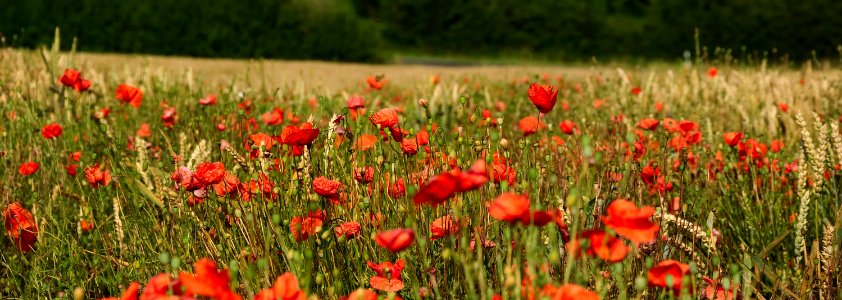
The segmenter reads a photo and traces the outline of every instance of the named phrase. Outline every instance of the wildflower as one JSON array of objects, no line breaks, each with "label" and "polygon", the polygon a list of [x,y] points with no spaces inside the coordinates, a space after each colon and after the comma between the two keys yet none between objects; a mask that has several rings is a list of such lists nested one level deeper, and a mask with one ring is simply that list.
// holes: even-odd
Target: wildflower
[{"label": "wildflower", "polygon": [[305,240],[319,231],[323,223],[325,216],[324,212],[320,210],[308,212],[307,215],[302,217],[298,216],[294,217],[290,222],[290,230],[297,243]]},{"label": "wildflower", "polygon": [[276,107],[271,110],[271,111],[264,113],[261,117],[262,121],[266,124],[271,126],[274,125],[278,125],[283,123],[283,110],[280,109]]},{"label": "wildflower", "polygon": [[179,280],[184,287],[187,293],[222,300],[237,300],[241,299],[230,287],[228,270],[224,269],[218,270],[215,262],[205,258],[203,258],[194,263],[194,274],[183,272],[179,274]]},{"label": "wildflower", "polygon": [[528,136],[535,133],[539,130],[546,128],[546,124],[545,124],[536,117],[534,116],[528,116],[521,119],[518,123],[518,125],[523,134],[524,137]]},{"label": "wildflower", "polygon": [[61,136],[62,132],[62,128],[59,124],[53,123],[46,125],[42,128],[41,135],[46,139],[53,139],[58,137]]},{"label": "wildflower", "polygon": [[37,241],[38,231],[37,225],[31,213],[17,202],[9,204],[3,214],[5,227],[6,231],[18,249],[23,252],[31,251]]},{"label": "wildflower", "polygon": [[494,200],[488,207],[488,212],[491,217],[498,220],[513,223],[519,221],[524,217],[529,218],[529,208],[530,204],[529,200],[526,196],[513,193],[504,193]]},{"label": "wildflower", "polygon": [[381,76],[369,76],[365,79],[368,85],[371,89],[377,90],[381,90],[382,89],[384,84],[381,80]]},{"label": "wildflower", "polygon": [[536,107],[540,112],[545,114],[551,112],[557,101],[558,89],[554,90],[553,87],[549,86],[532,83],[528,90],[528,96],[530,100]]},{"label": "wildflower", "polygon": [[399,121],[397,111],[392,108],[386,108],[372,114],[369,118],[370,122],[375,126],[380,126],[378,127],[382,129],[389,128],[393,127],[397,125]]},{"label": "wildflower", "polygon": [[646,243],[654,241],[659,230],[659,226],[648,219],[655,213],[654,207],[648,206],[639,209],[633,202],[623,199],[617,199],[610,204],[607,209],[608,216],[604,216],[601,218],[605,226],[612,229],[622,236],[636,243]]},{"label": "wildflower", "polygon": [[323,176],[319,176],[313,180],[312,185],[315,192],[319,195],[326,198],[338,198],[339,194],[339,190],[342,185],[339,181],[331,180]]},{"label": "wildflower", "polygon": [[641,94],[642,93],[642,89],[639,87],[635,87],[631,89],[631,94],[637,96]]},{"label": "wildflower", "polygon": [[176,108],[174,107],[169,107],[165,109],[164,110],[161,117],[164,126],[168,128],[172,128],[177,120],[177,115]]},{"label": "wildflower", "polygon": [[151,136],[151,130],[148,123],[142,123],[136,133],[136,136],[142,138],[147,138]]},{"label": "wildflower", "polygon": [[395,263],[387,262],[381,262],[379,265],[372,262],[367,262],[368,266],[377,274],[371,278],[369,282],[374,289],[387,292],[397,292],[404,288],[404,284],[401,277],[401,272],[405,267],[405,263],[403,259],[398,259]]},{"label": "wildflower", "polygon": [[[651,287],[672,288],[677,295],[681,290],[683,281],[683,277],[689,274],[689,266],[674,260],[665,260],[652,267],[648,272],[648,285]],[[668,277],[671,282],[668,283]]]},{"label": "wildflower", "polygon": [[724,134],[723,133],[723,138],[728,145],[732,147],[734,147],[738,145],[743,136],[743,132],[728,132]]},{"label": "wildflower", "polygon": [[334,232],[337,238],[343,237],[343,236],[347,239],[351,239],[358,236],[361,228],[359,223],[351,221],[349,222],[345,222],[338,225],[340,226],[334,227]]},{"label": "wildflower", "polygon": [[374,172],[375,172],[374,168],[370,166],[366,166],[366,167],[355,168],[353,172],[353,175],[356,181],[362,184],[366,184],[372,182],[374,178]]},{"label": "wildflower", "polygon": [[651,130],[649,131],[655,130],[658,126],[659,125],[659,121],[655,119],[648,118],[646,119],[642,119],[637,125],[637,127],[646,130]]},{"label": "wildflower", "polygon": [[143,92],[139,89],[133,86],[125,84],[120,84],[115,91],[115,96],[118,100],[122,102],[127,103],[136,108],[137,108],[141,105],[143,97]]},{"label": "wildflower", "polygon": [[83,219],[79,221],[79,226],[83,232],[88,232],[94,228],[94,224],[92,222],[88,222],[88,221]]},{"label": "wildflower", "polygon": [[562,132],[569,135],[573,134],[577,126],[575,123],[569,120],[565,120],[561,123],[560,124],[560,128]]},{"label": "wildflower", "polygon": [[550,298],[556,300],[599,300],[598,294],[585,288],[575,284],[566,284],[557,288],[553,287],[548,289],[545,285],[544,291],[543,289],[541,294],[544,294]]},{"label": "wildflower", "polygon": [[307,298],[305,292],[300,289],[299,283],[295,275],[289,272],[286,272],[277,278],[274,284],[271,288],[266,288],[261,290],[254,296],[254,300],[303,300]]},{"label": "wildflower", "polygon": [[392,252],[397,253],[411,246],[415,238],[415,232],[411,229],[399,228],[380,232],[375,237],[375,242],[382,247]]},{"label": "wildflower", "polygon": [[212,163],[207,162],[203,162],[196,167],[196,171],[192,174],[198,181],[199,183],[206,186],[216,184],[221,182],[225,174],[225,168],[224,164],[220,162]]},{"label": "wildflower", "polygon": [[205,106],[209,106],[214,105],[217,103],[217,99],[216,95],[211,94],[207,94],[206,97],[199,99],[198,103],[201,105]]},{"label": "wildflower", "polygon": [[106,186],[110,184],[112,178],[110,174],[109,170],[101,168],[100,164],[96,164],[92,166],[85,168],[84,172],[87,181],[94,189],[98,188],[102,186]]},{"label": "wildflower", "polygon": [[716,77],[718,73],[718,71],[716,67],[710,67],[707,72],[707,75],[712,78]]},{"label": "wildflower", "polygon": [[[611,263],[615,263],[623,260],[629,252],[629,248],[619,239],[612,236],[601,230],[586,230],[568,244],[568,251],[580,256],[582,252],[590,256],[597,257]],[[588,248],[582,249],[581,241],[588,241]]]},{"label": "wildflower", "polygon": [[63,85],[72,88],[78,92],[82,92],[88,90],[91,86],[91,82],[81,77],[81,73],[78,70],[67,68],[63,74],[58,81]]},{"label": "wildflower", "polygon": [[137,300],[138,298],[138,293],[140,286],[138,282],[131,282],[129,285],[123,292],[119,298],[114,297],[104,298],[101,300]]},{"label": "wildflower", "polygon": [[458,220],[454,220],[452,216],[447,215],[438,218],[433,221],[430,226],[431,240],[436,240],[445,237],[449,236],[458,232],[460,228],[458,222]]},{"label": "wildflower", "polygon": [[364,151],[369,150],[373,148],[377,140],[377,137],[369,134],[364,134],[359,136],[354,145],[354,149],[360,151]]},{"label": "wildflower", "polygon": [[394,199],[398,199],[404,197],[406,193],[406,188],[403,179],[399,179],[389,185],[388,192],[390,197]]},{"label": "wildflower", "polygon": [[39,164],[35,162],[27,162],[20,165],[18,171],[19,174],[24,176],[28,176],[34,174],[39,168]]}]

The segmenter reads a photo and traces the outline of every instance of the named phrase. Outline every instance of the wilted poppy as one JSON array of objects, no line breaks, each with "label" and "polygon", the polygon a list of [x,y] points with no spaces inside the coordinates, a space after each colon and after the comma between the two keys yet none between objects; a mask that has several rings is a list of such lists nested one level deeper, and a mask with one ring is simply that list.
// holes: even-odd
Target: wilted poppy
[{"label": "wilted poppy", "polygon": [[362,184],[366,184],[372,182],[374,178],[374,172],[375,172],[374,168],[370,166],[355,168],[353,172],[353,176],[356,181]]},{"label": "wilted poppy", "polygon": [[187,293],[222,300],[237,300],[242,299],[230,287],[228,270],[224,269],[217,269],[216,263],[203,257],[194,263],[194,274],[183,272],[179,274],[179,280],[184,287]]},{"label": "wilted poppy", "polygon": [[557,99],[558,90],[554,90],[552,86],[543,85],[532,83],[528,90],[528,96],[530,100],[536,107],[540,112],[545,114],[551,112],[556,103]]},{"label": "wilted poppy", "polygon": [[3,214],[4,218],[4,223],[7,234],[9,235],[19,250],[26,252],[32,250],[37,240],[38,228],[34,218],[30,212],[18,203],[15,202],[8,205]]},{"label": "wilted poppy", "polygon": [[139,89],[133,86],[125,84],[120,84],[115,91],[115,96],[118,100],[122,102],[127,103],[136,108],[137,108],[141,105],[143,97],[143,92]]},{"label": "wilted poppy", "polygon": [[398,228],[378,233],[375,237],[375,242],[382,247],[392,252],[399,252],[411,246],[414,241],[415,234],[413,229]]},{"label": "wilted poppy", "polygon": [[42,137],[46,138],[47,139],[53,139],[58,137],[61,136],[62,132],[63,131],[61,126],[60,125],[55,123],[50,123],[52,124],[45,125],[42,129],[41,133]]},{"label": "wilted poppy", "polygon": [[602,220],[606,227],[611,228],[620,235],[627,238],[635,243],[648,243],[654,241],[659,230],[659,226],[649,220],[655,212],[654,207],[648,206],[639,209],[633,202],[623,199],[617,199],[610,204],[607,209],[608,216],[603,216]]}]

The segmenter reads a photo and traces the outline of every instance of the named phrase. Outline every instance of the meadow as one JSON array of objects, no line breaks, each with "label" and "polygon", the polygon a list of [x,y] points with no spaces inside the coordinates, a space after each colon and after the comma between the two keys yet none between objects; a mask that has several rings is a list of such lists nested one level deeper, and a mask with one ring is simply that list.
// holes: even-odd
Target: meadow
[{"label": "meadow", "polygon": [[702,57],[684,65],[561,67],[521,66],[448,68],[263,61],[205,60],[60,52],[57,47],[32,51],[0,49],[0,202],[5,228],[0,239],[0,298],[129,299],[842,299],[840,265],[842,162],[842,72],[810,61],[792,69]]}]

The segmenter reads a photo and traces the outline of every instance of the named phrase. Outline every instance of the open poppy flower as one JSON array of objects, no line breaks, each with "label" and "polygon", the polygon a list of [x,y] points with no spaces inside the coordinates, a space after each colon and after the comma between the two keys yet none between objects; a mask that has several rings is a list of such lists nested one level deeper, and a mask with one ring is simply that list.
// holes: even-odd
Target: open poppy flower
[{"label": "open poppy flower", "polygon": [[[650,287],[671,288],[675,294],[679,294],[682,288],[684,276],[689,275],[690,269],[688,265],[674,260],[665,260],[652,267],[648,272],[648,284]],[[671,282],[668,285],[668,277]]]},{"label": "open poppy flower", "polygon": [[194,263],[194,274],[183,272],[179,274],[179,280],[184,287],[187,293],[222,300],[238,300],[242,298],[230,289],[228,270],[224,269],[218,270],[216,263],[203,257]]},{"label": "open poppy flower", "polygon": [[727,144],[732,147],[734,147],[738,145],[743,136],[743,132],[728,132],[724,134],[723,133],[723,138],[726,143]]},{"label": "open poppy flower", "polygon": [[406,194],[406,189],[404,181],[401,177],[395,181],[389,184],[388,191],[389,197],[396,199],[403,198]]},{"label": "open poppy flower", "polygon": [[81,77],[81,74],[78,70],[67,68],[58,81],[64,86],[72,88],[78,92],[82,92],[88,90],[91,86],[91,82]]},{"label": "open poppy flower", "polygon": [[161,273],[150,278],[147,282],[140,296],[140,300],[165,299],[171,299],[170,297],[177,299],[181,299],[181,296],[193,297],[189,293],[185,294],[181,281],[173,278],[169,273]]},{"label": "open poppy flower", "polygon": [[207,162],[203,162],[198,165],[193,175],[198,181],[201,184],[206,186],[216,184],[221,182],[225,174],[225,167],[223,163],[219,162],[213,163]]},{"label": "open poppy flower", "polygon": [[739,289],[739,285],[733,284],[726,290],[723,286],[718,280],[714,280],[707,277],[702,277],[702,280],[708,284],[704,289],[703,295],[705,299],[714,300],[730,300],[741,299],[741,297]]},{"label": "open poppy flower", "polygon": [[632,202],[624,199],[619,199],[614,201],[608,206],[607,211],[608,216],[603,216],[602,220],[605,226],[612,229],[622,236],[627,238],[635,243],[648,243],[654,241],[659,230],[659,226],[649,220],[655,212],[654,208],[650,206],[639,208]]},{"label": "open poppy flower", "polygon": [[271,110],[271,111],[264,113],[261,117],[262,121],[266,124],[271,126],[272,125],[278,125],[283,123],[283,110],[280,109],[276,107]]},{"label": "open poppy flower", "polygon": [[543,85],[535,83],[531,83],[528,90],[528,96],[530,100],[536,107],[540,112],[545,114],[551,112],[557,101],[558,90],[554,90],[552,86]]},{"label": "open poppy flower", "polygon": [[[369,289],[364,289],[360,288],[352,292],[346,297],[340,297],[339,300],[378,300],[379,294],[376,292]],[[401,297],[396,296],[396,300]]]},{"label": "open poppy flower", "polygon": [[368,134],[364,134],[359,136],[356,141],[354,145],[354,149],[360,151],[364,151],[369,150],[373,148],[377,140],[377,137],[373,135]]},{"label": "open poppy flower", "polygon": [[659,120],[650,118],[646,118],[648,119],[642,119],[637,125],[637,127],[646,130],[651,130],[649,131],[655,130],[658,126],[660,122]]},{"label": "open poppy flower", "polygon": [[128,104],[136,108],[137,108],[141,105],[143,98],[143,92],[136,87],[125,84],[120,84],[115,91],[115,97],[120,101]]},{"label": "open poppy flower", "polygon": [[207,94],[206,97],[199,99],[198,103],[201,105],[205,106],[209,106],[214,105],[217,103],[217,99],[216,95],[211,94]]},{"label": "open poppy flower", "polygon": [[38,232],[38,228],[35,220],[30,212],[18,203],[15,202],[8,205],[3,214],[4,218],[4,223],[6,231],[18,249],[23,252],[31,251],[37,241]]},{"label": "open poppy flower", "polygon": [[547,128],[546,124],[541,121],[535,116],[528,116],[521,119],[518,123],[518,125],[523,134],[524,137],[531,135],[542,129]]},{"label": "open poppy flower", "polygon": [[239,178],[232,174],[226,172],[223,176],[219,183],[213,185],[214,190],[218,196],[222,196],[227,195],[233,193],[237,191],[240,184]]},{"label": "open poppy flower", "polygon": [[459,183],[457,177],[448,172],[445,172],[434,177],[421,187],[417,193],[413,197],[413,202],[417,205],[425,204],[435,206],[442,204],[453,196],[459,189]]},{"label": "open poppy flower", "polygon": [[358,222],[349,221],[351,222],[346,222],[339,224],[339,226],[334,227],[334,232],[337,238],[344,236],[346,239],[350,239],[354,238],[358,236],[361,228]]},{"label": "open poppy flower", "polygon": [[51,124],[46,125],[42,128],[41,135],[46,139],[53,139],[58,137],[61,136],[63,130],[61,126],[60,125],[55,123],[51,123]]},{"label": "open poppy flower", "polygon": [[406,155],[411,156],[415,155],[418,151],[418,144],[415,138],[407,138],[402,140],[400,143],[400,145],[402,152]]},{"label": "open poppy flower", "polygon": [[176,108],[174,107],[169,107],[165,108],[162,114],[161,119],[163,123],[164,126],[168,128],[172,128],[175,124],[178,118]]},{"label": "open poppy flower", "polygon": [[578,126],[573,122],[569,120],[564,120],[564,121],[560,123],[560,128],[563,133],[570,135],[574,134],[575,130]]},{"label": "open poppy flower", "polygon": [[323,223],[325,216],[324,212],[320,210],[308,212],[307,216],[295,216],[290,222],[290,230],[297,243],[305,240],[318,232]]},{"label": "open poppy flower", "polygon": [[319,176],[313,180],[312,184],[314,192],[323,197],[328,198],[337,198],[339,195],[339,190],[342,185],[339,181],[331,180],[323,176]]},{"label": "open poppy flower", "polygon": [[356,181],[362,184],[366,184],[372,182],[374,178],[374,171],[375,173],[374,167],[368,166],[364,167],[360,167],[353,170],[353,176]]},{"label": "open poppy flower", "polygon": [[399,120],[397,112],[394,108],[386,108],[376,112],[372,114],[369,118],[370,122],[375,126],[381,129],[391,128],[398,125]]},{"label": "open poppy flower", "polygon": [[379,76],[369,76],[366,78],[366,82],[371,89],[377,90],[381,90],[383,87],[384,83],[380,80]]},{"label": "open poppy flower", "polygon": [[147,138],[151,136],[151,130],[149,124],[145,123],[142,123],[139,129],[137,130],[136,135],[138,137],[143,138]]},{"label": "open poppy flower", "polygon": [[131,282],[130,284],[121,294],[120,298],[112,297],[104,298],[100,300],[137,300],[138,298],[138,294],[140,286],[138,282]]},{"label": "open poppy flower", "polygon": [[102,186],[106,186],[110,184],[112,178],[110,174],[109,170],[102,168],[99,163],[85,169],[84,171],[87,182],[95,189]]},{"label": "open poppy flower", "polygon": [[496,198],[493,202],[488,205],[488,212],[491,217],[498,220],[513,223],[517,222],[524,218],[524,217],[529,218],[529,209],[530,203],[528,198],[524,195],[512,193],[504,193]]},{"label": "open poppy flower", "polygon": [[294,146],[304,146],[312,144],[313,142],[318,136],[320,132],[319,129],[313,128],[311,123],[304,123],[299,126],[286,126],[283,130],[280,137],[280,142],[287,145]]},{"label": "open poppy flower", "polygon": [[488,173],[485,160],[476,160],[469,170],[465,172],[457,171],[455,175],[457,182],[457,192],[464,192],[474,190],[479,188],[483,185],[490,179]]},{"label": "open poppy flower", "polygon": [[[612,236],[601,230],[587,230],[580,233],[578,237],[570,241],[567,246],[568,251],[579,257],[583,252],[590,256],[597,257],[611,263],[621,262],[629,252],[629,248],[619,239]],[[585,249],[582,248],[582,241],[588,241],[588,247]]]},{"label": "open poppy flower", "polygon": [[415,238],[415,234],[412,229],[398,228],[378,233],[375,237],[375,242],[382,247],[392,252],[397,253],[411,246]]},{"label": "open poppy flower", "polygon": [[24,176],[28,176],[34,174],[39,168],[39,164],[35,162],[27,162],[20,165],[18,171],[19,174]]},{"label": "open poppy flower", "polygon": [[453,234],[458,233],[460,228],[458,220],[455,220],[451,215],[447,215],[438,218],[431,223],[430,228],[430,234],[431,232],[430,240],[435,240],[449,236]]},{"label": "open poppy flower", "polygon": [[402,280],[401,275],[402,270],[405,268],[405,263],[403,259],[398,259],[395,263],[387,262],[381,262],[379,265],[372,262],[367,262],[367,265],[377,274],[371,278],[369,282],[374,289],[387,292],[396,292],[402,290],[405,286]]},{"label": "open poppy flower", "polygon": [[253,299],[256,300],[302,300],[306,299],[306,293],[300,289],[299,283],[296,276],[290,272],[286,272],[277,278],[273,286],[270,288],[263,289],[256,294]]},{"label": "open poppy flower", "polygon": [[542,289],[541,294],[553,300],[600,300],[598,294],[585,288],[575,284],[565,284],[560,287],[556,287],[548,284]]}]

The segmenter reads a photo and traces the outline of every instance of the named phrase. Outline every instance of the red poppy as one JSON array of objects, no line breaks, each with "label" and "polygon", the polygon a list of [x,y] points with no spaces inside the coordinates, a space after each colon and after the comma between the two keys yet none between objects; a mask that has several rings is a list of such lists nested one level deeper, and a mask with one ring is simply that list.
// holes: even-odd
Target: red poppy
[{"label": "red poppy", "polygon": [[223,163],[219,162],[213,163],[207,162],[203,162],[196,167],[196,170],[193,174],[194,178],[196,178],[200,184],[205,185],[209,185],[216,184],[221,182],[225,174],[225,167]]},{"label": "red poppy", "polygon": [[165,109],[164,110],[161,117],[164,126],[168,128],[172,128],[177,120],[177,112],[175,107],[169,107]]},{"label": "red poppy", "polygon": [[115,96],[118,100],[122,102],[127,103],[136,108],[137,108],[141,105],[143,97],[143,92],[139,89],[133,86],[125,84],[120,84],[115,91]]},{"label": "red poppy", "polygon": [[76,162],[79,162],[81,158],[82,154],[82,152],[80,151],[74,151],[76,152],[72,152],[70,156],[70,159]]},{"label": "red poppy", "polygon": [[347,239],[351,239],[358,236],[361,228],[358,222],[349,221],[351,222],[346,222],[339,224],[339,226],[334,227],[334,232],[337,238],[343,237],[343,236]]},{"label": "red poppy", "polygon": [[374,172],[375,172],[374,168],[370,166],[366,166],[366,167],[355,168],[353,172],[353,175],[356,181],[362,184],[366,184],[372,182],[374,178]]},{"label": "red poppy", "polygon": [[263,151],[267,151],[271,149],[273,145],[273,138],[270,136],[264,133],[258,133],[250,135],[250,139],[254,146],[261,147],[263,147]]},{"label": "red poppy", "polygon": [[631,89],[631,94],[635,95],[636,96],[641,94],[642,93],[642,89],[639,87],[635,87]]},{"label": "red poppy", "polygon": [[454,220],[454,218],[448,215],[437,218],[437,219],[432,222],[430,226],[431,240],[436,240],[441,238],[446,237],[459,232],[460,227],[458,221],[459,220]]},{"label": "red poppy", "polygon": [[377,140],[377,137],[373,135],[368,134],[364,134],[359,136],[354,145],[354,148],[359,151],[365,151],[373,148]]},{"label": "red poppy", "polygon": [[420,188],[418,192],[413,196],[413,200],[416,205],[427,204],[427,205],[436,206],[443,203],[452,197],[459,189],[459,183],[456,177],[449,173],[443,173],[432,178]]},{"label": "red poppy", "polygon": [[410,156],[415,155],[418,151],[418,144],[415,138],[407,138],[405,139],[404,139],[400,142],[400,146],[403,153]]},{"label": "red poppy", "polygon": [[271,110],[271,111],[264,113],[261,117],[262,121],[268,125],[278,125],[283,123],[283,110],[280,109],[276,107]]},{"label": "red poppy", "polygon": [[399,121],[398,114],[396,110],[392,108],[387,108],[376,112],[372,114],[369,118],[370,122],[375,126],[381,129],[389,128],[393,127],[397,125]]},{"label": "red poppy", "polygon": [[376,76],[369,76],[365,79],[367,83],[371,89],[380,90],[382,89],[384,84],[380,80],[379,76],[375,77]]},{"label": "red poppy", "polygon": [[[380,297],[378,293],[369,289],[363,289],[361,288],[356,290],[351,293],[346,297],[340,297],[339,300],[376,300]],[[400,298],[397,295],[396,298]]]},{"label": "red poppy", "polygon": [[84,232],[88,232],[94,228],[94,224],[92,222],[88,222],[87,220],[82,219],[81,221],[80,219],[79,225],[80,229]]},{"label": "red poppy", "polygon": [[64,167],[68,175],[72,176],[76,176],[77,174],[77,170],[78,166],[73,164],[70,164]]},{"label": "red poppy", "polygon": [[28,176],[34,174],[39,168],[39,164],[35,162],[28,162],[21,164],[18,170],[19,175]]},{"label": "red poppy", "polygon": [[131,282],[129,285],[123,292],[119,298],[114,297],[104,298],[101,300],[137,300],[138,298],[138,294],[140,286],[138,282]]},{"label": "red poppy", "polygon": [[43,137],[47,139],[53,139],[58,137],[61,136],[62,132],[62,128],[59,124],[53,123],[46,125],[42,128],[41,134],[42,136]]},{"label": "red poppy", "polygon": [[256,294],[253,299],[256,300],[302,300],[306,299],[306,293],[300,289],[299,282],[295,275],[289,272],[287,272],[277,278],[273,286],[270,288],[263,289]]},{"label": "red poppy", "polygon": [[570,135],[574,133],[574,131],[577,127],[577,125],[573,122],[569,120],[565,120],[561,123],[560,124],[560,128],[563,133]]},{"label": "red poppy", "polygon": [[774,140],[770,143],[770,147],[769,147],[771,152],[776,153],[780,152],[783,149],[784,145],[782,141],[780,140]]},{"label": "red poppy", "polygon": [[147,138],[151,136],[151,130],[148,124],[146,123],[142,123],[136,133],[136,137],[137,136],[141,138]]},{"label": "red poppy", "polygon": [[[661,262],[649,269],[648,276],[648,285],[651,287],[672,288],[676,294],[680,293],[682,286],[684,276],[689,275],[690,269],[688,265],[674,260],[666,260]],[[670,287],[667,283],[668,277],[672,282]]]},{"label": "red poppy", "polygon": [[213,185],[214,190],[218,196],[223,196],[235,192],[240,184],[239,178],[231,174],[226,172],[219,183]]},{"label": "red poppy", "polygon": [[37,240],[38,230],[35,220],[30,212],[15,201],[14,203],[9,204],[3,214],[5,228],[7,233],[20,251],[27,252],[32,250]]},{"label": "red poppy", "polygon": [[80,72],[74,69],[67,68],[59,80],[62,85],[69,87],[71,87],[78,92],[85,91],[89,89],[91,85],[90,81],[82,78]]},{"label": "red poppy", "polygon": [[539,130],[546,128],[546,124],[541,121],[535,116],[527,116],[520,120],[518,124],[519,127],[522,132],[524,137],[535,133]]},{"label": "red poppy", "polygon": [[552,86],[543,85],[534,83],[531,83],[528,92],[528,96],[530,100],[536,107],[540,112],[545,114],[551,112],[557,101],[558,90],[554,90]]},{"label": "red poppy", "polygon": [[217,103],[217,99],[216,95],[210,94],[209,94],[205,97],[198,100],[199,104],[205,106],[215,105]]},{"label": "red poppy", "polygon": [[726,143],[727,144],[732,147],[734,147],[738,145],[743,136],[743,132],[728,132],[724,134],[723,133],[723,138]]},{"label": "red poppy", "polygon": [[109,185],[112,178],[110,174],[109,170],[101,168],[99,164],[96,164],[92,166],[85,168],[84,172],[86,179],[91,186],[95,189],[100,187]]},{"label": "red poppy", "polygon": [[183,272],[179,274],[179,279],[188,294],[193,294],[221,300],[237,300],[242,299],[230,287],[228,270],[224,269],[218,270],[216,263],[206,258],[203,258],[194,263],[194,274]]},{"label": "red poppy", "polygon": [[392,252],[397,253],[411,246],[415,238],[414,230],[401,228],[380,232],[375,237],[375,242],[382,247]]},{"label": "red poppy", "polygon": [[348,108],[351,109],[359,109],[364,108],[364,100],[361,96],[355,95],[348,99],[346,103]]},{"label": "red poppy", "polygon": [[642,129],[649,130],[654,130],[658,127],[659,123],[659,121],[655,119],[649,118],[645,119],[642,119],[637,125],[637,127]]},{"label": "red poppy", "polygon": [[[601,230],[588,230],[579,234],[579,236],[568,243],[568,251],[578,256],[583,252],[590,256],[598,257],[610,263],[615,263],[623,260],[629,252],[629,248],[619,239],[612,236]],[[588,241],[588,248],[582,250],[581,243],[583,240]]]},{"label": "red poppy", "polygon": [[572,284],[565,284],[558,288],[550,286],[551,288],[546,287],[542,290],[542,294],[548,295],[550,299],[557,300],[600,300],[598,294],[585,288],[578,285]]},{"label": "red poppy", "polygon": [[517,222],[524,218],[529,218],[529,210],[530,202],[528,198],[524,195],[512,193],[504,193],[496,198],[493,202],[488,205],[488,212],[491,217],[495,219],[511,223]]},{"label": "red poppy", "polygon": [[655,212],[654,207],[648,206],[639,209],[633,202],[623,199],[617,199],[610,204],[607,209],[608,216],[603,216],[602,220],[606,227],[611,228],[620,235],[627,238],[635,243],[648,243],[654,241],[659,230],[659,226],[649,220]]},{"label": "red poppy", "polygon": [[486,183],[489,179],[488,173],[485,160],[477,160],[467,172],[456,172],[455,176],[457,180],[457,192],[464,192],[477,189]]},{"label": "red poppy", "polygon": [[786,103],[780,102],[782,103],[778,103],[778,107],[782,112],[787,113],[789,109],[789,105]]},{"label": "red poppy", "polygon": [[741,299],[739,288],[739,285],[733,284],[726,290],[723,286],[718,280],[713,280],[707,277],[702,277],[702,280],[709,284],[705,287],[703,295],[706,299],[713,300],[730,300]]},{"label": "red poppy", "polygon": [[[149,279],[140,297],[141,300],[167,299],[171,296],[183,296],[183,291],[182,284],[179,280],[175,280],[167,273],[161,273]],[[179,297],[172,297],[178,299],[182,299]]]},{"label": "red poppy", "polygon": [[710,67],[708,70],[707,75],[712,78],[716,76],[718,73],[718,71],[716,67]]},{"label": "red poppy", "polygon": [[311,123],[304,123],[299,126],[285,126],[279,138],[280,143],[296,147],[300,147],[312,144],[318,136],[321,130],[313,128]]},{"label": "red poppy", "polygon": [[390,197],[394,199],[398,199],[404,197],[406,193],[406,189],[405,184],[403,179],[399,178],[394,182],[389,185],[388,192]]},{"label": "red poppy", "polygon": [[315,192],[319,195],[326,198],[338,198],[339,194],[339,190],[342,185],[339,181],[331,180],[323,176],[319,176],[313,180],[312,185]]},{"label": "red poppy", "polygon": [[307,216],[295,216],[290,222],[290,230],[297,243],[305,240],[319,231],[323,223],[325,216],[324,212],[320,210],[308,212]]},{"label": "red poppy", "polygon": [[401,277],[401,272],[405,267],[405,263],[403,259],[398,259],[394,264],[390,262],[383,262],[379,264],[376,264],[372,262],[367,262],[368,266],[377,274],[370,279],[371,286],[375,289],[386,292],[397,292],[404,288],[404,284]]}]

